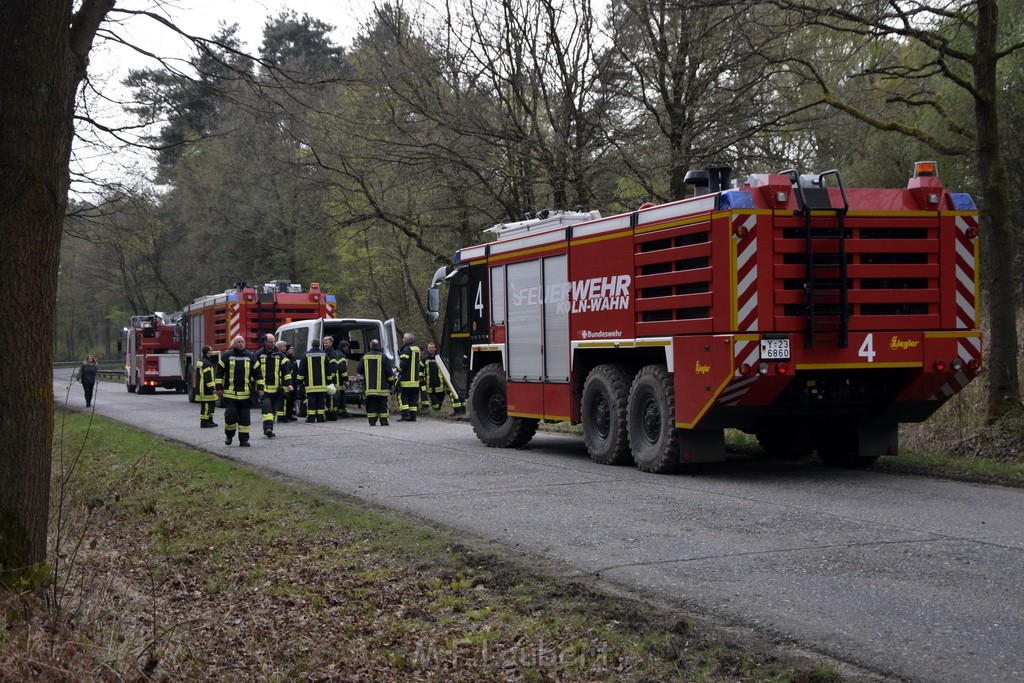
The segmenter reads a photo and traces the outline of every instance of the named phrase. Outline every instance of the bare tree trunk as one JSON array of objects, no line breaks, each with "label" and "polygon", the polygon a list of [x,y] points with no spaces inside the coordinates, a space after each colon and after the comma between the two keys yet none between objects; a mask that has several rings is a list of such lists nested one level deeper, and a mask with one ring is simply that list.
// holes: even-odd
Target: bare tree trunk
[{"label": "bare tree trunk", "polygon": [[0,252],[0,270],[5,276],[6,295],[0,298],[0,319],[5,321],[7,335],[28,351],[15,362],[0,363],[0,433],[0,577],[21,572],[46,559],[53,416],[52,368],[54,341],[54,317],[62,226],[67,201],[75,92],[84,74],[95,31],[113,0],[84,0],[73,17],[71,0],[4,0],[0,5],[0,173],[0,234],[4,235],[4,247]]},{"label": "bare tree trunk", "polygon": [[1017,356],[1018,340],[1016,326],[1015,274],[1014,270],[1016,242],[1010,218],[1012,209],[1009,194],[1009,177],[999,141],[998,119],[997,46],[998,10],[996,0],[978,0],[978,24],[975,43],[974,75],[976,87],[975,114],[977,129],[977,155],[983,201],[981,208],[981,235],[989,300],[988,305],[991,327],[988,364],[989,370],[988,421],[994,422],[1008,415],[1019,415],[1021,411]]}]

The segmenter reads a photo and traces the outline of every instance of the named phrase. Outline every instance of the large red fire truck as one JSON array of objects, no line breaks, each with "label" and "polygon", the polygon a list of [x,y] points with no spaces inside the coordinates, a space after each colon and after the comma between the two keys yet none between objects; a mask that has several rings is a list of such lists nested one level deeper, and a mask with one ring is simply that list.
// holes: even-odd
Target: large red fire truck
[{"label": "large red fire truck", "polygon": [[179,335],[181,339],[180,370],[179,376],[187,385],[190,399],[194,397],[194,360],[200,356],[202,347],[207,344],[219,353],[230,348],[232,339],[238,335],[244,336],[248,350],[257,350],[262,344],[261,338],[268,333],[273,334],[281,325],[295,321],[322,318],[333,318],[336,314],[336,298],[321,291],[318,283],[312,283],[308,292],[303,292],[302,286],[286,280],[279,280],[264,284],[260,290],[245,283],[239,283],[224,292],[197,298],[193,303],[183,308]]},{"label": "large red fire truck", "polygon": [[490,446],[519,447],[531,439],[540,420],[582,423],[585,444],[593,460],[609,464],[635,463],[641,470],[667,473],[687,463],[724,459],[724,428],[736,428],[755,434],[768,455],[784,456],[812,443],[825,463],[855,467],[898,452],[898,423],[924,420],[979,373],[983,354],[979,328],[978,214],[971,196],[945,190],[933,162],[920,162],[905,189],[846,189],[838,171],[802,176],[796,171],[753,175],[740,187],[731,187],[726,167],[689,174],[706,189],[693,198],[606,218],[593,213],[547,213],[491,228],[495,241],[456,251],[454,265],[438,269],[427,298],[435,319],[441,282],[450,287],[443,330],[444,354],[455,388],[468,393],[472,424],[479,438]]},{"label": "large red fire truck", "polygon": [[183,392],[185,386],[181,379],[178,366],[179,344],[175,336],[175,323],[161,311],[150,315],[131,316],[128,327],[123,328],[125,360],[125,382],[128,392],[152,393],[159,387]]}]

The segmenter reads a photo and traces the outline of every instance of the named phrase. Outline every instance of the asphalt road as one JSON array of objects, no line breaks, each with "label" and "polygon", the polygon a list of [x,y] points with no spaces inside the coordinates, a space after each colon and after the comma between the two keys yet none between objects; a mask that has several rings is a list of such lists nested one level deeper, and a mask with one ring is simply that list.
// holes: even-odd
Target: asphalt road
[{"label": "asphalt road", "polygon": [[[557,559],[607,580],[654,593],[687,606],[782,635],[805,646],[886,675],[922,681],[1024,681],[1024,490],[832,469],[806,464],[767,463],[741,456],[689,473],[664,477],[591,463],[579,438],[540,433],[525,450],[490,450],[478,442],[468,424],[429,420],[371,428],[363,418],[316,425],[297,423],[278,426],[278,437],[270,441],[254,428],[252,449],[224,446],[222,429],[198,429],[198,407],[172,392],[141,396],[127,393],[121,385],[102,383],[93,407],[98,414],[219,454],[433,520],[524,551]],[[68,387],[70,371],[57,370],[54,382],[55,399],[84,410],[81,387]]]}]

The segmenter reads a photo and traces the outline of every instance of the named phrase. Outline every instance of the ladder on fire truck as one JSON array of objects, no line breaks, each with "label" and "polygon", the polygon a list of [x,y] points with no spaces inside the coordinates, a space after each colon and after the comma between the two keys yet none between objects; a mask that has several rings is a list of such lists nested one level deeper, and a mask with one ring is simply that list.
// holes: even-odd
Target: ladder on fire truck
[{"label": "ladder on fire truck", "polygon": [[[806,347],[813,348],[816,343],[834,343],[840,348],[846,348],[848,343],[848,325],[850,314],[848,299],[848,280],[845,219],[849,206],[845,188],[838,170],[831,170],[824,173],[800,176],[794,168],[782,172],[792,180],[796,189],[800,212],[804,218],[806,273],[805,289]],[[833,206],[825,181],[826,176],[835,176],[843,203],[841,207]],[[832,212],[835,217],[835,226],[814,227],[813,216]]]}]

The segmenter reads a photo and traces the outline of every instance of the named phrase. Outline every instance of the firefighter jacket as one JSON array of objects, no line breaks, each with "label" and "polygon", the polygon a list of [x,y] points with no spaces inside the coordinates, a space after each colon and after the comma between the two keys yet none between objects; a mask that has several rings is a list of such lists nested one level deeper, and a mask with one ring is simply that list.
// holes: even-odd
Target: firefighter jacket
[{"label": "firefighter jacket", "polygon": [[285,355],[277,350],[269,351],[263,348],[256,355],[256,359],[264,379],[265,392],[274,395],[283,390],[284,386],[292,384],[292,375],[291,364]]},{"label": "firefighter jacket", "polygon": [[237,351],[233,348],[222,354],[218,368],[218,383],[224,394],[224,399],[247,400],[251,398],[250,383],[255,382],[257,390],[262,390],[264,386],[263,376],[253,354],[246,350]]},{"label": "firefighter jacket", "polygon": [[333,349],[329,355],[329,360],[336,384],[340,391],[345,389],[348,379],[348,365],[347,358],[343,352],[339,349]]},{"label": "firefighter jacket", "polygon": [[445,381],[441,373],[436,354],[425,353],[423,357],[422,366],[423,370],[422,389],[427,392],[434,393],[445,391]]},{"label": "firefighter jacket", "polygon": [[305,386],[306,393],[325,393],[328,385],[335,380],[330,368],[329,360],[326,353],[319,349],[307,351],[296,363],[295,378]]},{"label": "firefighter jacket", "polygon": [[405,388],[418,388],[420,384],[420,380],[422,372],[421,363],[421,351],[417,345],[413,344],[409,344],[400,348],[399,367],[399,386]]},{"label": "firefighter jacket", "polygon": [[361,368],[365,384],[364,391],[366,396],[387,396],[389,392],[390,382],[393,372],[390,360],[384,356],[381,350],[374,349],[365,353],[361,360]]},{"label": "firefighter jacket", "polygon": [[217,397],[215,392],[218,387],[217,377],[218,361],[214,358],[203,357],[197,360],[195,367],[196,378],[195,385],[195,400],[198,402],[208,402],[215,401]]}]

